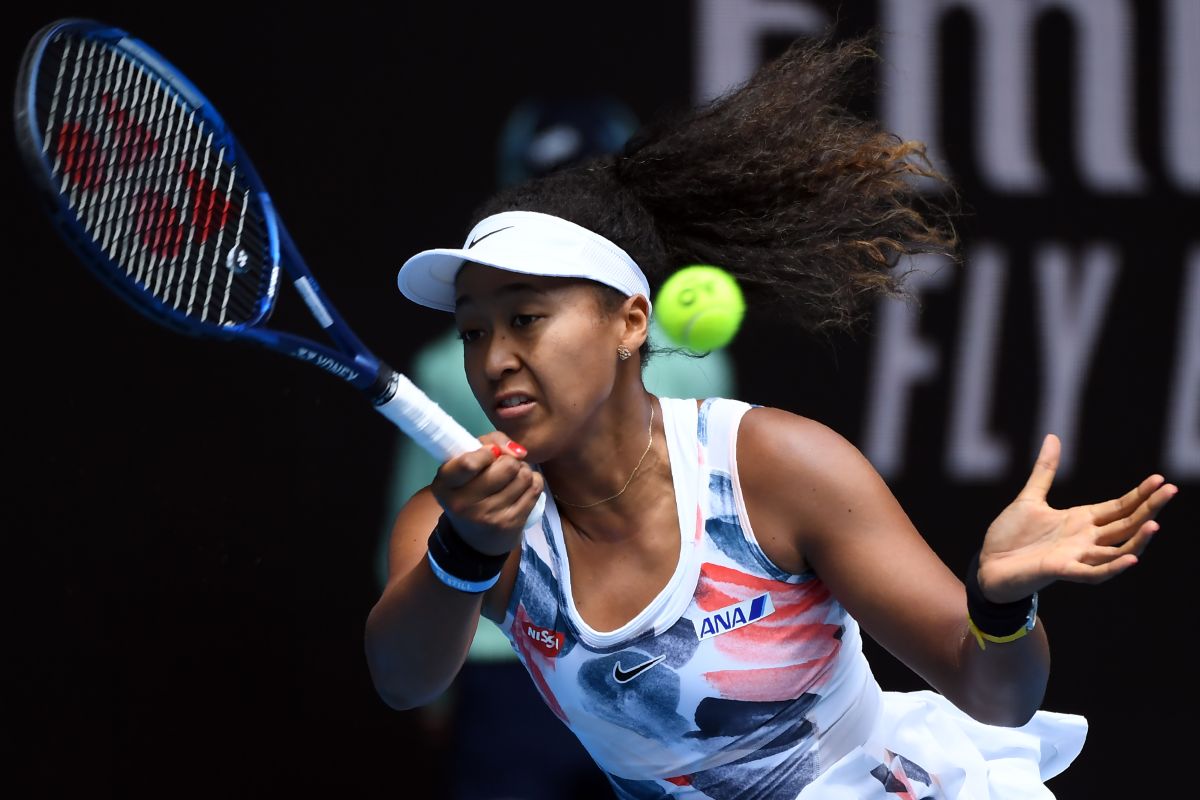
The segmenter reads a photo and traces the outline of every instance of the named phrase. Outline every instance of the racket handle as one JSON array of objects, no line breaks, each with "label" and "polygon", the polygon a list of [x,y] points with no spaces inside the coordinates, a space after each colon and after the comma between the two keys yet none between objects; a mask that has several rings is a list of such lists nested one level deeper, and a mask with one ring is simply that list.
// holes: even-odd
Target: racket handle
[{"label": "racket handle", "polygon": [[440,463],[463,453],[474,451],[482,447],[481,442],[402,374],[393,371],[389,383],[394,390],[389,398],[376,404],[376,409],[395,424]]},{"label": "racket handle", "polygon": [[[484,445],[407,378],[393,370],[388,382],[395,389],[390,397],[376,403],[376,409],[395,424],[405,433],[436,459],[443,462],[457,455],[479,449]],[[546,505],[545,492],[541,492],[525,524],[526,529],[540,524]]]}]

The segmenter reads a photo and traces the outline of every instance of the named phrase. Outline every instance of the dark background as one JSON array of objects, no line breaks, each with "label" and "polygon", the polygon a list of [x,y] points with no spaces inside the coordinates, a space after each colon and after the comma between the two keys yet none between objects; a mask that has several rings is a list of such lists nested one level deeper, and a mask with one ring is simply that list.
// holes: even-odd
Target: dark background
[{"label": "dark background", "polygon": [[[98,286],[70,256],[32,204],[6,126],[3,168],[9,199],[6,306],[10,516],[5,527],[8,574],[5,733],[17,767],[0,780],[28,788],[15,796],[272,797],[301,793],[355,797],[437,797],[451,731],[429,728],[420,712],[392,712],[373,694],[362,651],[362,624],[377,595],[375,555],[380,521],[394,511],[384,490],[397,432],[351,389],[307,366],[257,351],[187,339],[154,327]],[[311,9],[289,4],[217,7],[55,2],[13,7],[3,28],[5,65],[14,80],[24,43],[43,24],[62,16],[86,16],[119,25],[155,47],[199,85],[238,133],[321,284],[368,345],[399,370],[445,318],[405,302],[395,289],[395,269],[413,251],[460,241],[469,210],[495,186],[496,139],[507,110],[528,95],[612,94],[644,118],[691,101],[695,10],[689,1],[398,5],[385,10],[347,3]],[[1038,25],[1039,142],[1054,188],[1034,198],[990,193],[972,171],[967,77],[972,28],[953,14],[946,24],[944,141],[970,213],[960,222],[964,241],[1002,240],[1012,261],[993,425],[1019,453],[1004,479],[967,483],[949,476],[942,458],[949,375],[924,384],[916,397],[904,470],[889,483],[936,550],[957,569],[1026,477],[1039,379],[1028,261],[1034,243],[1109,241],[1123,256],[1118,298],[1089,378],[1076,467],[1050,494],[1056,506],[1105,499],[1164,467],[1161,453],[1168,373],[1174,365],[1184,250],[1195,245],[1196,195],[1172,187],[1158,159],[1160,3],[1137,3],[1138,141],[1152,184],[1137,196],[1092,196],[1071,171],[1067,23],[1051,13]],[[1104,586],[1054,585],[1042,594],[1043,621],[1052,634],[1054,666],[1045,707],[1087,715],[1092,728],[1082,756],[1050,786],[1062,798],[1152,796],[1190,788],[1194,674],[1191,647],[1198,480],[1170,476],[1184,490],[1163,515],[1161,537],[1136,569]],[[742,398],[814,416],[859,442],[873,331],[822,345],[752,311],[733,346]],[[957,283],[928,299],[922,330],[949,350],[960,315]],[[846,3],[837,16],[837,36],[864,32],[877,22],[877,3]],[[921,689],[920,682],[867,642],[882,686]],[[278,310],[280,324],[305,317],[294,305]],[[526,758],[536,769],[538,742],[530,741]]]}]

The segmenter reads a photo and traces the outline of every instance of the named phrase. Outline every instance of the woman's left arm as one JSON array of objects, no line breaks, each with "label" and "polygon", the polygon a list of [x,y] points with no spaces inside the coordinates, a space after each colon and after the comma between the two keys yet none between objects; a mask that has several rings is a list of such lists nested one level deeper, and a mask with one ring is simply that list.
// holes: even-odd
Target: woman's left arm
[{"label": "woman's left arm", "polygon": [[[851,443],[824,425],[777,409],[757,408],[746,413],[739,433],[738,465],[750,522],[763,548],[784,568],[795,572],[810,567],[870,636],[966,713],[991,725],[1018,726],[1027,722],[1042,702],[1049,672],[1049,648],[1043,624],[1017,640],[981,649],[969,628],[965,587],[923,539],[878,473]],[[1152,519],[1177,489],[1153,475],[1122,498],[1090,506],[1059,510],[1050,508],[1045,500],[1057,463],[1058,439],[1048,437],[1029,480],[1017,499],[993,522],[982,541],[978,577],[985,599],[997,603],[1018,600],[1057,580],[1099,583],[1132,566],[1158,525]]]}]

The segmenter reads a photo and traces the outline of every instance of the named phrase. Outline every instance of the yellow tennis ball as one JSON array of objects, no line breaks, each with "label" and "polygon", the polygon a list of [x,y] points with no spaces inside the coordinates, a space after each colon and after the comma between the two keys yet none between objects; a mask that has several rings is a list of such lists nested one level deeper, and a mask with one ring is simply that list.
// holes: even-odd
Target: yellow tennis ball
[{"label": "yellow tennis ball", "polygon": [[727,345],[738,332],[745,313],[745,304],[742,290],[734,277],[724,269],[710,265],[692,265],[679,269],[663,283],[654,302],[654,312],[664,333],[677,345],[699,353],[709,352]]}]

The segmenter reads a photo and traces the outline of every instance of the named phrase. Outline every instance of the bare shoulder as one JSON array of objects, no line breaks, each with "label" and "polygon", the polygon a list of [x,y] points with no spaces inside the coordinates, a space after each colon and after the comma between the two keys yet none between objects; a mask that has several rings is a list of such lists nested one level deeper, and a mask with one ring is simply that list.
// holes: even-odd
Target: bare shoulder
[{"label": "bare shoulder", "polygon": [[840,486],[852,487],[854,480],[862,477],[862,473],[875,475],[875,470],[856,446],[838,432],[821,422],[780,409],[768,407],[753,407],[745,413],[738,431],[738,453],[739,471],[743,478],[768,486],[790,487],[793,492],[799,482],[815,490],[819,488],[830,489]]},{"label": "bare shoulder", "polygon": [[794,572],[797,565],[811,569],[870,636],[931,684],[944,690],[955,686],[958,652],[965,628],[962,585],[922,537],[881,476],[854,444],[828,426],[778,409],[756,408],[746,413],[738,438],[738,468],[747,513],[761,548],[780,566]]},{"label": "bare shoulder", "polygon": [[818,421],[774,407],[754,407],[745,413],[738,431],[737,456],[738,474],[750,521],[760,545],[782,568],[798,573],[810,567],[825,535],[840,528],[841,523],[879,503],[890,503],[894,498],[874,468],[856,446],[837,431]]}]

